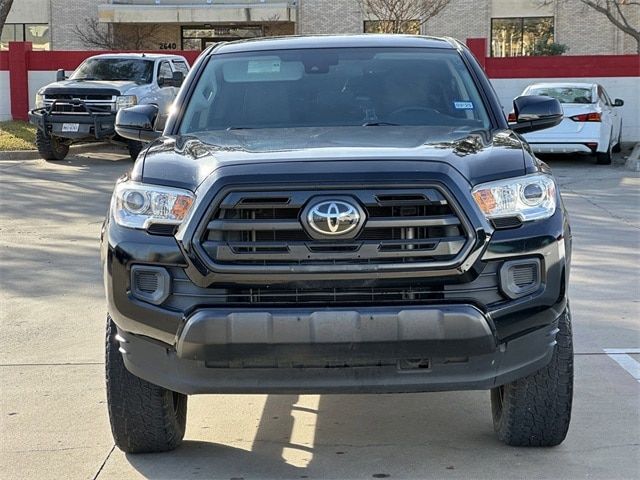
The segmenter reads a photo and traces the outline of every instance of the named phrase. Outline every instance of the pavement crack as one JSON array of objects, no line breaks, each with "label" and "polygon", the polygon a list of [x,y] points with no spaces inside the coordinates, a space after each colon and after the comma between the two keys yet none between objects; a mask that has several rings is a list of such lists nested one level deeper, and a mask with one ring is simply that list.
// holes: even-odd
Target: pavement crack
[{"label": "pavement crack", "polygon": [[115,443],[111,448],[106,457],[100,466],[98,470],[92,480],[96,480],[101,473],[108,460],[112,454],[115,448]]}]

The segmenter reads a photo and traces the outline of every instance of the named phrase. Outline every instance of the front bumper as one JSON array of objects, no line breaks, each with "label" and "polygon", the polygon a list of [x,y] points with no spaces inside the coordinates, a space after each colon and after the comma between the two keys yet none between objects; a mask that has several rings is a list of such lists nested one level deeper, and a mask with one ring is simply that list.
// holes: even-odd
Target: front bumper
[{"label": "front bumper", "polygon": [[[390,393],[493,388],[534,372],[550,361],[556,343],[557,321],[518,338],[498,345],[489,326],[489,319],[480,312],[468,306],[376,312],[336,311],[327,312],[288,312],[282,315],[253,312],[247,315],[237,312],[225,314],[215,311],[201,311],[187,320],[185,328],[179,336],[177,349],[119,330],[119,338],[126,368],[138,376],[163,387],[186,394],[225,393]],[[267,340],[293,341],[297,343],[272,343]],[[220,329],[226,329],[227,333],[220,336]],[[291,329],[291,322],[300,324]],[[372,341],[362,341],[366,336]]]},{"label": "front bumper", "polygon": [[[90,112],[74,114],[60,113],[53,113],[47,108],[30,110],[29,115],[29,121],[45,134],[72,140],[101,140],[115,136],[115,113],[111,114],[98,114]],[[77,131],[64,131],[64,124],[77,124]]]}]

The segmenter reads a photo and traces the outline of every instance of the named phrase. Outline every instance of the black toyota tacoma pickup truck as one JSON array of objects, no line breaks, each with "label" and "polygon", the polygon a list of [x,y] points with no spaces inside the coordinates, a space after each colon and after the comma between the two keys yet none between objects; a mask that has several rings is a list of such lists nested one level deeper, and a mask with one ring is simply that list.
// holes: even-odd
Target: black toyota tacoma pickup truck
[{"label": "black toyota tacoma pickup truck", "polygon": [[225,43],[204,51],[189,74],[162,133],[153,130],[158,108],[145,104],[118,112],[115,130],[123,137],[151,142],[139,157],[130,173],[118,181],[102,234],[102,253],[107,300],[106,375],[110,421],[116,445],[126,452],[164,451],[179,446],[185,431],[188,395],[214,393],[392,393],[474,389],[490,389],[494,426],[499,438],[511,446],[555,446],[564,440],[568,429],[572,402],[573,366],[571,323],[567,294],[572,236],[559,191],[548,166],[535,157],[519,133],[555,126],[563,118],[560,104],[550,97],[520,97],[514,100],[515,123],[508,124],[494,91],[471,52],[455,40],[412,36],[356,36],[296,37]]}]

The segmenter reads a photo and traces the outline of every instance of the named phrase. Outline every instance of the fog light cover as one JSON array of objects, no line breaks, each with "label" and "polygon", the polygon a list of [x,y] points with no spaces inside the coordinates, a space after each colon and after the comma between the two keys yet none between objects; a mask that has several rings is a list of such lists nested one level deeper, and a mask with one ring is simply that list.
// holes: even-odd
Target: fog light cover
[{"label": "fog light cover", "polygon": [[133,296],[146,302],[158,305],[165,301],[170,293],[170,277],[167,271],[163,267],[158,267],[137,265],[132,267],[131,272],[131,292]]},{"label": "fog light cover", "polygon": [[540,288],[541,282],[541,263],[539,259],[535,258],[530,259],[514,260],[505,262],[500,269],[500,277],[501,289],[505,295],[512,299],[515,299],[534,292]]}]

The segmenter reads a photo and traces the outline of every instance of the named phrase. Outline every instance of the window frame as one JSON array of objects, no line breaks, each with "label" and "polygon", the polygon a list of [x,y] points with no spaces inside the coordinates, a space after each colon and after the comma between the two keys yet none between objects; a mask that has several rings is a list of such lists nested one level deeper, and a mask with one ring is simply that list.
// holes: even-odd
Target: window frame
[{"label": "window frame", "polygon": [[493,43],[494,33],[494,21],[505,20],[519,20],[520,44],[520,51],[518,56],[532,56],[530,55],[525,55],[524,35],[525,33],[524,25],[526,20],[545,19],[551,19],[552,23],[552,34],[553,42],[555,42],[555,32],[556,28],[555,17],[554,15],[539,15],[541,16],[505,17],[492,17],[490,23],[489,41],[490,45],[490,58],[511,58],[507,56],[495,56]]},{"label": "window frame", "polygon": [[[48,38],[49,50],[41,50],[39,49],[35,51],[51,51],[52,44],[51,33],[51,28],[49,23],[5,23],[3,27],[2,33],[6,32],[5,31],[6,27],[13,27],[13,33],[14,31],[13,39],[7,40],[7,43],[15,41],[20,42],[25,42],[27,37],[27,26],[46,26],[48,31]],[[16,33],[21,33],[21,39],[15,38],[17,37]]]}]

